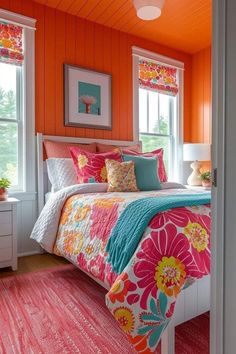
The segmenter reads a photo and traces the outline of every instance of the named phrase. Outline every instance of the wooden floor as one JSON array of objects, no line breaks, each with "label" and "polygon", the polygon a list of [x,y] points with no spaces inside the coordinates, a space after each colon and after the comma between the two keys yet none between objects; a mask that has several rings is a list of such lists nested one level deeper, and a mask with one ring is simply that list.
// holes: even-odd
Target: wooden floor
[{"label": "wooden floor", "polygon": [[0,269],[0,278],[13,275],[27,273],[45,269],[60,265],[67,264],[68,264],[68,261],[63,258],[53,255],[45,253],[46,254],[41,254],[29,256],[21,257],[18,258],[18,270],[13,272],[10,268],[4,268]]}]

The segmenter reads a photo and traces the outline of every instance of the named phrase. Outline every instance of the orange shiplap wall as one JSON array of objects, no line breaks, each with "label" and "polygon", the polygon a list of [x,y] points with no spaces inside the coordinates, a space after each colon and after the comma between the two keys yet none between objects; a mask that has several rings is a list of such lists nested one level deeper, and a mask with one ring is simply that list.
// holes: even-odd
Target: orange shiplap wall
[{"label": "orange shiplap wall", "polygon": [[211,132],[212,110],[211,82],[211,48],[207,48],[193,55],[192,62],[192,94],[191,117],[191,142],[200,143],[211,143]]},{"label": "orange shiplap wall", "polygon": [[[168,48],[158,44],[105,27],[28,0],[0,0],[0,7],[28,16],[33,17],[37,20],[36,41],[36,131],[52,135],[60,135],[84,137],[127,140],[132,140],[132,133],[132,60],[131,49],[133,45],[172,57],[185,63],[185,95],[184,99],[185,129],[185,141],[189,140],[191,136],[191,124],[190,120],[191,114],[191,71],[192,59],[190,55]],[[65,128],[63,124],[63,62],[106,72],[112,74],[112,114],[113,124],[112,131],[106,131],[93,129],[73,128]]]}]

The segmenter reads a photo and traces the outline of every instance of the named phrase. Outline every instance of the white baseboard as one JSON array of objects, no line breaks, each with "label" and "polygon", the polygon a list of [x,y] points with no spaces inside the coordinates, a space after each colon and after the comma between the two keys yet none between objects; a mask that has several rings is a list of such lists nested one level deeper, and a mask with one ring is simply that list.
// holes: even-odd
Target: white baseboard
[{"label": "white baseboard", "polygon": [[39,254],[45,253],[44,252],[39,250],[37,251],[32,251],[20,253],[18,253],[18,257],[22,257],[34,255]]}]

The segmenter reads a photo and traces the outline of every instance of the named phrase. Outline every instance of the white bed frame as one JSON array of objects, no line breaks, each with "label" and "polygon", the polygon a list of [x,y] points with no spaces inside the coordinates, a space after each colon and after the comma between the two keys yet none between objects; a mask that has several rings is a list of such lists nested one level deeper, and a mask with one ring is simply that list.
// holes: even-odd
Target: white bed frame
[{"label": "white bed frame", "polygon": [[[210,310],[210,275],[209,275],[197,281],[191,286],[183,291],[178,298],[176,305],[174,317],[173,318],[162,336],[161,343],[161,354],[175,354],[175,328],[176,326],[202,314]],[[43,160],[43,140],[51,140],[60,142],[81,143],[87,144],[95,142],[120,146],[128,146],[138,142],[136,141],[121,141],[84,138],[65,137],[57,136],[44,136],[38,132],[37,137],[37,163],[38,169],[37,173],[38,181],[38,211],[41,211],[45,203],[45,194],[50,191],[50,183],[47,174],[46,166]]]}]

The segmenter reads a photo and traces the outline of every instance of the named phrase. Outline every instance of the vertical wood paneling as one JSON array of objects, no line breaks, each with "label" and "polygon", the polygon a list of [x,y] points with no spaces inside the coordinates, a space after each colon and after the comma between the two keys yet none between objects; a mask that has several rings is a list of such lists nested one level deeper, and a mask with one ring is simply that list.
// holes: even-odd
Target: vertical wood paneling
[{"label": "vertical wood paneling", "polygon": [[[111,73],[112,73],[112,54],[111,50],[112,36],[112,31],[111,29],[107,27],[103,27],[103,68],[104,72]],[[103,133],[103,138],[106,139],[112,139],[112,131],[110,130],[104,130]],[[113,95],[113,77],[111,78],[112,86],[112,90],[111,94]],[[113,113],[113,105],[112,107],[112,115]]]},{"label": "vertical wood paneling", "polygon": [[191,142],[197,142],[211,143],[211,123],[212,117],[211,110],[212,106],[211,89],[211,48],[207,48],[193,55],[192,70],[192,94],[191,117]]},{"label": "vertical wood paneling", "polygon": [[34,15],[34,10],[36,6],[36,3],[27,1],[28,0],[20,0],[22,1],[21,10],[22,8],[22,13],[26,14],[24,15],[26,16],[33,17]]},{"label": "vertical wood paneling", "polygon": [[[103,72],[104,70],[104,44],[105,44],[103,40],[104,34],[104,27],[96,24],[94,24],[94,55],[96,66],[96,68],[99,72]],[[103,139],[104,137],[103,130],[96,129],[95,132],[96,139],[97,138]]]},{"label": "vertical wood paneling", "polygon": [[[80,21],[77,17],[76,22],[76,38],[75,61],[78,66],[84,67],[85,65],[85,21],[81,19]],[[85,135],[85,129],[83,128],[77,128],[75,132],[77,137],[84,137]]]},{"label": "vertical wood paneling", "polygon": [[64,104],[63,106],[64,97],[63,99],[64,94],[62,89],[63,87],[63,69],[62,64],[65,58],[65,19],[66,15],[62,12],[56,11],[55,28],[56,28],[55,45],[55,70],[56,74],[55,81],[55,118],[56,128],[55,126],[56,135],[65,135],[65,128],[63,123],[64,121]]},{"label": "vertical wood paneling", "polygon": [[111,47],[112,55],[112,81],[113,85],[112,90],[112,107],[113,113],[112,122],[113,126],[112,133],[112,139],[119,139],[119,126],[120,128],[119,120],[122,120],[121,125],[123,121],[123,119],[120,115],[120,106],[119,85],[120,76],[119,55],[119,35],[120,33],[118,31],[112,30],[112,43]]},{"label": "vertical wood paneling", "polygon": [[[190,141],[193,126],[197,129],[198,123],[192,126],[192,114],[195,109],[191,109],[191,84],[192,56],[134,36],[67,14],[40,4],[34,3],[30,0],[1,0],[1,6],[9,10],[19,12],[25,15],[35,17],[37,21],[36,40],[36,130],[47,134],[86,137],[110,139],[132,140],[133,133],[132,112],[133,108],[132,79],[132,45],[172,57],[185,63],[185,80],[184,111],[185,139]],[[112,131],[64,127],[63,63],[73,64],[104,72],[110,73],[112,77]],[[205,118],[202,131],[206,132],[207,120]],[[201,99],[194,95],[193,105]],[[207,115],[207,109],[205,105],[205,115]]]},{"label": "vertical wood paneling", "polygon": [[10,7],[11,11],[13,11],[17,13],[20,13],[22,10],[22,0],[18,0],[16,3],[14,0],[10,0]]},{"label": "vertical wood paneling", "polygon": [[[94,28],[95,24],[90,22],[86,21],[85,36],[85,66],[89,68],[94,68],[95,66],[95,62],[96,62],[94,49],[95,43],[95,39]],[[94,138],[95,136],[95,134],[94,129],[85,129],[85,136],[88,138]]]},{"label": "vertical wood paneling", "polygon": [[[76,17],[66,14],[66,50],[65,61],[66,63],[75,65],[76,64],[75,57],[75,49],[76,29]],[[66,136],[76,136],[76,132],[75,134],[76,129],[73,127],[66,127]]]},{"label": "vertical wood paneling", "polygon": [[45,49],[44,41],[45,33],[45,8],[40,5],[36,4],[34,9],[35,11],[34,15],[36,19],[36,13],[37,15],[37,29],[35,39],[35,70],[36,68],[35,75],[35,103],[36,125],[36,132],[45,133],[44,115],[45,117],[44,109],[45,111],[45,78],[44,74],[45,62],[45,53],[44,55]]},{"label": "vertical wood paneling", "polygon": [[45,11],[45,32],[44,36],[45,48],[45,68],[44,72],[45,78],[45,111],[44,109],[45,118],[44,116],[45,122],[44,121],[45,129],[45,134],[51,135],[56,133],[56,127],[55,104],[55,86],[56,80],[55,65],[56,61],[55,50],[55,37],[56,33],[55,22],[55,10],[46,6]]},{"label": "vertical wood paneling", "polygon": [[10,10],[10,0],[1,0],[1,6],[2,8]]}]

